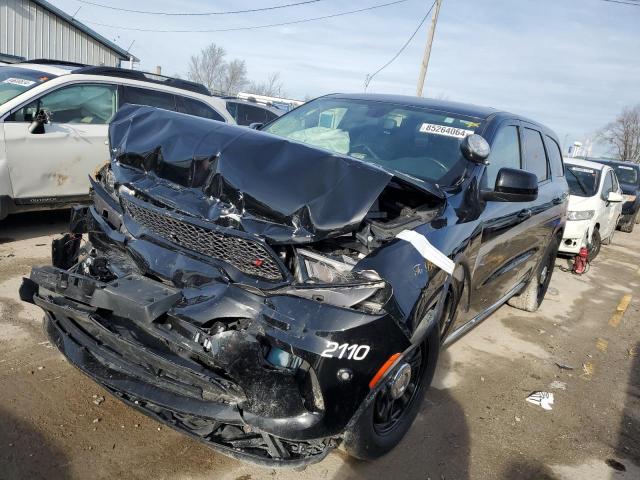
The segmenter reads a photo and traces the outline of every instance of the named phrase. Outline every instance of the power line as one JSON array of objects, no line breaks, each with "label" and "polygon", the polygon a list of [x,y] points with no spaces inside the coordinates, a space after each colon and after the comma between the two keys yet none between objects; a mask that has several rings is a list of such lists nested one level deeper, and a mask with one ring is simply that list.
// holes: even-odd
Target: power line
[{"label": "power line", "polygon": [[631,1],[611,0],[602,0],[606,2],[619,4],[628,5],[639,7],[640,7],[640,3],[633,2]]},{"label": "power line", "polygon": [[322,16],[301,19],[292,21],[277,23],[243,27],[220,29],[182,30],[177,30],[147,29],[106,24],[85,20],[81,20],[85,23],[116,29],[143,32],[166,33],[212,33],[250,30],[268,28],[298,24],[338,17],[386,7],[407,2],[408,0],[397,0],[391,2],[374,5],[369,7]]},{"label": "power line", "polygon": [[408,39],[394,56],[386,63],[372,74],[366,76],[365,83],[365,91],[371,81],[374,77],[397,59],[410,43],[418,32],[428,17],[436,3],[436,0],[428,10],[414,31]]},{"label": "power line", "polygon": [[152,15],[175,16],[201,16],[224,15],[247,13],[267,11],[274,10],[303,5],[320,2],[324,0],[309,0],[281,5],[242,10],[220,11],[198,12],[191,13],[187,12],[171,12],[157,11],[139,10],[116,7],[86,0],[77,0],[78,2],[97,7],[118,11],[131,13]]}]

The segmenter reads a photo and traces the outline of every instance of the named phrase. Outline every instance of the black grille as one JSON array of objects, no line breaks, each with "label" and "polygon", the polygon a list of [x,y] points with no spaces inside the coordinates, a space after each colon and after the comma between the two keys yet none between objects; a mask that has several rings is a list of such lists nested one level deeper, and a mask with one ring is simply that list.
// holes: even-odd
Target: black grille
[{"label": "black grille", "polygon": [[124,205],[129,215],[138,223],[152,233],[184,248],[212,258],[221,260],[235,267],[243,273],[264,278],[270,280],[285,280],[278,264],[267,248],[258,241],[221,233],[189,222],[177,219],[167,215],[123,199]]}]

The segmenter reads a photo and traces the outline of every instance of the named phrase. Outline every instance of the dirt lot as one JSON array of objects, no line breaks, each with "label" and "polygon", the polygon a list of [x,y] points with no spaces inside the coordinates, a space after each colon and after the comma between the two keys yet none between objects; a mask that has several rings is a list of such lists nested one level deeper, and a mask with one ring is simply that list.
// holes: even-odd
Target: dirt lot
[{"label": "dirt lot", "polygon": [[[11,217],[0,225],[0,479],[36,478],[57,479],[268,479],[348,479],[365,478],[422,479],[640,479],[640,231],[630,234],[617,233],[613,245],[605,247],[587,275],[580,278],[556,269],[547,298],[537,314],[527,314],[505,306],[443,355],[435,382],[409,435],[392,453],[375,463],[356,462],[337,452],[303,472],[261,469],[226,458],[122,405],[68,364],[46,340],[40,325],[41,311],[18,301],[17,292],[21,277],[28,274],[31,265],[48,263],[50,238],[66,228],[66,213],[41,213]],[[555,402],[549,412],[524,400],[534,390],[554,392]],[[623,315],[621,309],[630,294],[631,300]],[[559,369],[557,363],[574,369]]]}]

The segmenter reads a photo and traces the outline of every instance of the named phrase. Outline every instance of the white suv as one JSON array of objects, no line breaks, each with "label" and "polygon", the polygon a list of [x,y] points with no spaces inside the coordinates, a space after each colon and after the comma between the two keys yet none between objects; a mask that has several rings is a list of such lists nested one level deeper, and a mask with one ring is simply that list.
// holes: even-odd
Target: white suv
[{"label": "white suv", "polygon": [[224,100],[211,96],[204,86],[196,83],[137,71],[107,67],[98,67],[53,61],[39,60],[33,62],[0,66],[0,221],[10,213],[59,207],[87,200],[89,191],[88,176],[109,159],[108,144],[108,123],[119,107],[126,103],[147,105],[230,123],[236,123],[226,109]]}]

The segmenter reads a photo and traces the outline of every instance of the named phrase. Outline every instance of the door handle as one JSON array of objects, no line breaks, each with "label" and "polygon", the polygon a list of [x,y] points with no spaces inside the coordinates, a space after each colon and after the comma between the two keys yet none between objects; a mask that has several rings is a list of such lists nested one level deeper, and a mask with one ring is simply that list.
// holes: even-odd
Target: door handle
[{"label": "door handle", "polygon": [[523,219],[527,219],[531,217],[532,215],[532,211],[529,209],[522,209],[517,215],[518,218]]}]

